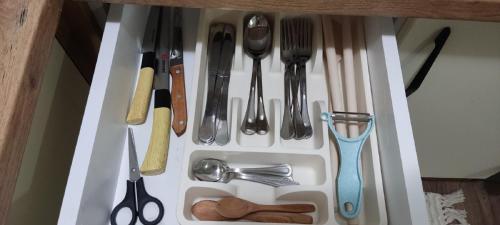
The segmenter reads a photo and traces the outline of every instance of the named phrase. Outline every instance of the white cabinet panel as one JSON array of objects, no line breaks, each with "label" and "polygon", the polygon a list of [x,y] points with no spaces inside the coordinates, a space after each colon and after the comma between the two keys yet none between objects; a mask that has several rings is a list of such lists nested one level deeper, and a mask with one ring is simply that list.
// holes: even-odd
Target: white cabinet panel
[{"label": "white cabinet panel", "polygon": [[408,98],[409,106],[421,171],[424,177],[467,178],[485,178],[500,171],[500,105],[499,101],[500,89],[500,24],[496,23],[418,19],[408,21],[398,35],[399,47],[404,77],[407,84],[411,79],[434,46],[433,38],[445,26],[451,26],[451,33],[445,45],[419,90]]}]

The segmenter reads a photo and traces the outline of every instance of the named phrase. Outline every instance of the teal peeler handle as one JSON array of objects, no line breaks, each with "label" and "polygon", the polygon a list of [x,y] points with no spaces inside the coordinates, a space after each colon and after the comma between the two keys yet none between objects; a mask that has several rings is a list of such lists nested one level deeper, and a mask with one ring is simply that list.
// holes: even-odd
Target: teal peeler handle
[{"label": "teal peeler handle", "polygon": [[374,118],[371,116],[368,122],[367,127],[364,132],[357,137],[353,138],[348,138],[337,132],[335,128],[331,113],[327,112],[323,112],[321,118],[326,121],[336,140],[339,148],[339,168],[337,178],[337,198],[339,211],[342,216],[349,219],[356,218],[359,214],[361,206],[362,192],[363,181],[361,175],[359,159],[360,159],[362,148],[364,143],[368,137],[373,127]]}]

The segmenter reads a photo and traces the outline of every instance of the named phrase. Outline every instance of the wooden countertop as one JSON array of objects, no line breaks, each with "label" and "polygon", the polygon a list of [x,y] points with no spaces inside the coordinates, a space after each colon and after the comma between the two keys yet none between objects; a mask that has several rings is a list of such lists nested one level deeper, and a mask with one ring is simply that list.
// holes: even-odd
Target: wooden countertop
[{"label": "wooden countertop", "polygon": [[0,25],[1,29],[0,40],[1,59],[0,64],[0,175],[1,179],[0,186],[0,224],[6,224],[9,209],[15,188],[17,177],[21,164],[42,80],[42,75],[49,57],[51,46],[56,30],[61,9],[63,4],[63,0],[39,0],[27,1],[7,0],[0,3]]},{"label": "wooden countertop", "polygon": [[[377,16],[438,18],[487,21],[500,21],[500,0],[103,0],[103,2],[129,4],[169,5],[196,8],[218,8],[255,11],[295,11],[325,14],[352,15]],[[95,0],[86,0],[89,1],[97,1]]]}]

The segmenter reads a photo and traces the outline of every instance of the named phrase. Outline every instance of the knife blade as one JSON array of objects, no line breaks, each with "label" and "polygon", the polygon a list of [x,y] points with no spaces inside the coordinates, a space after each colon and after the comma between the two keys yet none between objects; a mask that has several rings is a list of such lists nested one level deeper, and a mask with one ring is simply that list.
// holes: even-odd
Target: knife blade
[{"label": "knife blade", "polygon": [[145,32],[143,37],[142,50],[143,53],[141,66],[135,92],[127,116],[126,120],[128,124],[133,124],[135,125],[144,123],[146,119],[150,101],[155,67],[155,48],[157,36],[159,18],[160,8],[158,7],[151,7],[149,14]]},{"label": "knife blade", "polygon": [[170,36],[171,47],[170,56],[170,73],[172,77],[172,106],[173,114],[172,127],[177,136],[181,136],[185,132],[187,123],[187,114],[184,71],[183,60],[183,46],[182,21],[183,21],[181,8],[171,8],[170,17]]},{"label": "knife blade", "polygon": [[155,94],[154,99],[153,126],[147,152],[140,169],[143,175],[157,175],[164,172],[166,168],[166,164],[168,156],[170,129],[170,116],[171,98],[169,88],[170,83],[169,76],[169,54],[170,48],[168,40],[169,38],[169,29],[170,19],[166,9],[162,7],[160,15],[158,43],[156,46],[156,50],[157,72],[154,78],[154,90]]}]

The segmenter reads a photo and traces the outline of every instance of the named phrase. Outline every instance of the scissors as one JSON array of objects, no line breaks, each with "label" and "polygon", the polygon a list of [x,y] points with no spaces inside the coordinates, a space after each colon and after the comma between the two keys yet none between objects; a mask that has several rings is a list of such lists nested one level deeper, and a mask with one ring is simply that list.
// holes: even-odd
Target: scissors
[{"label": "scissors", "polygon": [[[140,175],[140,171],[139,169],[132,128],[128,128],[129,162],[129,180],[127,180],[127,190],[124,198],[112,211],[110,220],[112,225],[117,225],[116,221],[118,213],[123,209],[126,208],[130,209],[132,213],[132,217],[129,225],[135,225],[138,216],[140,221],[145,225],[156,225],[162,220],[164,213],[164,208],[160,200],[149,195],[146,191],[143,179]],[[152,221],[148,221],[144,216],[144,208],[149,203],[157,205],[159,211],[157,217]]]}]

